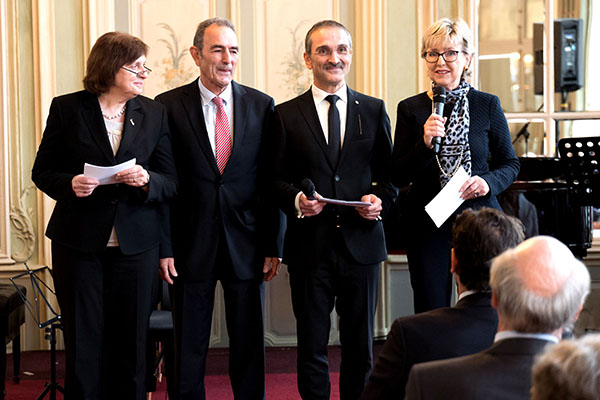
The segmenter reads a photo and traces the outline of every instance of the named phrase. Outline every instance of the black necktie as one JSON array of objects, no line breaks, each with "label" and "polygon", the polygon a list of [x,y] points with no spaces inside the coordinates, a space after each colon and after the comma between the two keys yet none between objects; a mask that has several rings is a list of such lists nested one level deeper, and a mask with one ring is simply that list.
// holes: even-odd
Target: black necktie
[{"label": "black necktie", "polygon": [[329,95],[325,98],[330,104],[328,115],[328,145],[330,152],[330,156],[333,164],[337,166],[340,150],[340,138],[341,134],[340,125],[340,119],[339,112],[336,106],[336,103],[339,98],[337,95]]}]

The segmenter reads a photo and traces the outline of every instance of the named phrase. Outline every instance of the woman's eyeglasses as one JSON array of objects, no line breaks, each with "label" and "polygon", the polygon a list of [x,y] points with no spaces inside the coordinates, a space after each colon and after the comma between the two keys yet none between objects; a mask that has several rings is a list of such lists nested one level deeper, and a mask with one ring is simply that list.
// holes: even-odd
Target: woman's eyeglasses
[{"label": "woman's eyeglasses", "polygon": [[432,63],[436,63],[441,55],[445,62],[452,62],[456,61],[458,57],[459,51],[449,50],[442,53],[440,53],[433,51],[428,51],[423,54],[423,56],[427,62]]},{"label": "woman's eyeglasses", "polygon": [[144,65],[142,70],[141,71],[137,71],[123,66],[121,68],[133,74],[138,78],[141,78],[145,73],[147,77],[152,71],[152,70]]}]

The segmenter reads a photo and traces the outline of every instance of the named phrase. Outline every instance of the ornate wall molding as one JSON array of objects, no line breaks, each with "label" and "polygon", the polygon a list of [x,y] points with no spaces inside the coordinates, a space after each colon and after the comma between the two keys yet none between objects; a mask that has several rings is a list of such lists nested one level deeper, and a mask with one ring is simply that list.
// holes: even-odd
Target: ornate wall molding
[{"label": "ornate wall molding", "polygon": [[16,84],[14,73],[16,59],[15,46],[17,38],[15,24],[15,13],[16,5],[14,1],[2,1],[0,5],[0,54],[1,58],[0,67],[0,122],[1,126],[0,139],[0,264],[13,264],[10,254],[11,249],[8,206],[10,198],[8,167],[10,155],[8,144],[9,137],[17,121],[16,103],[10,100],[16,90]]},{"label": "ornate wall molding", "polygon": [[353,53],[353,59],[356,81],[356,90],[381,99],[387,98],[387,55],[387,23],[385,15],[386,7],[386,0],[365,0],[355,2],[355,22],[356,32],[354,36]]},{"label": "ornate wall molding", "polygon": [[[241,32],[241,12],[239,0],[229,0],[229,14],[228,19],[233,23],[236,28],[237,33],[239,42],[241,39],[239,36]],[[234,80],[237,82],[241,82],[242,70],[243,65],[242,58],[239,58],[237,66],[234,75]],[[241,48],[241,42],[240,45]]]},{"label": "ornate wall molding", "polygon": [[12,246],[13,250],[11,256],[15,261],[20,263],[28,261],[33,255],[35,250],[36,238],[35,228],[33,223],[34,213],[33,209],[27,207],[27,198],[32,192],[35,196],[35,185],[29,185],[26,189],[22,190],[18,199],[17,203],[11,206],[10,215],[10,219],[13,229],[14,237],[18,243]]},{"label": "ornate wall molding", "polygon": [[91,49],[98,37],[107,32],[115,30],[115,5],[114,1],[98,0],[85,0],[82,5],[83,17],[83,23],[84,47],[83,51],[84,61],[84,66]]},{"label": "ornate wall molding", "polygon": [[[34,80],[35,126],[36,150],[39,145],[52,99],[56,94],[55,53],[54,0],[48,0],[41,2],[32,2],[32,13]],[[54,201],[40,191],[37,191],[38,216],[37,221],[37,229],[39,264],[49,266],[51,258],[50,241],[44,235],[44,231],[54,207]]]}]

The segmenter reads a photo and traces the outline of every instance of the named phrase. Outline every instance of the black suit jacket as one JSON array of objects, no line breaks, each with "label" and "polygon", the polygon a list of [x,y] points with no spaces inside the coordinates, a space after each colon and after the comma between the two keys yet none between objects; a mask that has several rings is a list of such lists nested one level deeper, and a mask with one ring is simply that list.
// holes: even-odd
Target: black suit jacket
[{"label": "black suit jacket", "polygon": [[219,173],[215,157],[209,141],[203,114],[201,96],[197,80],[191,83],[159,95],[156,99],[167,108],[178,178],[181,183],[178,193],[171,208],[172,249],[179,276],[192,282],[207,277],[217,262],[218,239],[222,230],[226,238],[235,271],[239,279],[248,279],[262,276],[263,258],[280,256],[280,244],[277,240],[280,227],[279,211],[265,200],[263,160],[268,156],[263,154],[274,105],[272,98],[254,89],[232,82],[234,123],[232,152],[223,174]]},{"label": "black suit jacket", "polygon": [[536,355],[552,342],[539,339],[517,338],[511,338],[496,342],[493,346],[488,349],[476,354],[453,359],[429,362],[414,365],[410,373],[406,389],[406,399],[411,400],[419,399],[478,400],[482,399],[491,400],[530,400],[531,374],[531,369]]},{"label": "black suit jacket", "polygon": [[355,261],[360,264],[373,264],[384,260],[387,256],[381,221],[370,221],[361,217],[353,207],[339,207],[327,205],[319,215],[300,219],[296,217],[294,202],[302,180],[307,177],[314,182],[317,192],[325,197],[347,200],[359,200],[365,194],[373,193],[382,199],[386,209],[394,199],[395,192],[387,176],[391,150],[390,123],[382,100],[361,94],[348,88],[348,104],[345,136],[339,162],[334,166],[328,156],[327,144],[318,117],[311,90],[296,98],[277,106],[275,110],[273,159],[274,193],[279,205],[289,218],[284,247],[284,262],[291,264],[312,264],[320,259],[323,251],[331,242],[331,228],[339,225],[346,245]]},{"label": "black suit jacket", "polygon": [[[393,182],[399,187],[410,185],[405,213],[411,226],[409,239],[429,240],[430,232],[437,230],[432,220],[426,213],[424,208],[440,191],[440,172],[433,151],[426,147],[423,140],[424,124],[431,114],[431,100],[425,92],[401,101],[398,105],[393,161]],[[518,173],[520,164],[514,152],[507,123],[498,97],[472,88],[467,95],[470,110],[469,143],[471,155],[472,175],[478,175],[488,183],[490,191],[487,195],[465,201],[453,214],[451,220],[467,208],[478,209],[482,207],[501,209],[496,196],[507,188],[515,179]]]},{"label": "black suit jacket", "polygon": [[475,293],[461,299],[453,308],[447,307],[396,319],[393,324],[386,341],[378,356],[377,361],[361,398],[362,400],[389,399],[403,398],[410,368],[415,364],[428,361],[446,359],[475,353],[492,346],[497,328],[497,314],[491,305],[491,295],[487,293]]},{"label": "black suit jacket", "polygon": [[[86,90],[53,98],[44,132],[32,170],[32,179],[38,188],[57,201],[45,234],[54,242],[85,252],[97,252],[105,248],[114,224],[121,250],[125,254],[135,254],[158,246],[160,241],[160,222],[158,210],[161,203],[176,194],[177,185],[169,135],[166,112],[161,105],[150,99],[138,96],[128,101],[121,144],[115,157],[111,149],[97,96]],[[121,184],[103,185],[96,188],[89,197],[77,198],[72,189],[71,183],[74,176],[83,173],[84,162],[100,166],[112,166],[132,159],[148,171],[150,175],[148,194],[143,189]]]}]

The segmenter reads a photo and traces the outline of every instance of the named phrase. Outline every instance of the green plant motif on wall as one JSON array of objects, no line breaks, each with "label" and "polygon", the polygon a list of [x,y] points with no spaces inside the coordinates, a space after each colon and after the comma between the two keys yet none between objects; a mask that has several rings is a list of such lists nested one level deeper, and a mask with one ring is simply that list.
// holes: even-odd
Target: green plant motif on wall
[{"label": "green plant motif on wall", "polygon": [[184,56],[189,53],[188,49],[179,50],[179,41],[173,29],[167,23],[159,23],[157,26],[167,31],[170,39],[158,39],[158,42],[163,43],[169,51],[170,57],[166,57],[162,59],[157,69],[164,81],[164,86],[167,88],[173,88],[189,82],[194,76],[195,72],[193,68],[189,68],[185,65]]},{"label": "green plant motif on wall", "polygon": [[287,93],[290,97],[294,97],[303,93],[307,90],[312,83],[312,72],[306,67],[303,56],[304,50],[304,42],[302,37],[298,38],[298,31],[307,21],[302,21],[293,29],[288,29],[292,37],[291,50],[286,56],[283,64],[286,68],[285,72],[281,73],[284,75],[284,81],[282,87],[287,88]]}]

